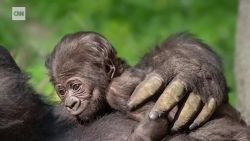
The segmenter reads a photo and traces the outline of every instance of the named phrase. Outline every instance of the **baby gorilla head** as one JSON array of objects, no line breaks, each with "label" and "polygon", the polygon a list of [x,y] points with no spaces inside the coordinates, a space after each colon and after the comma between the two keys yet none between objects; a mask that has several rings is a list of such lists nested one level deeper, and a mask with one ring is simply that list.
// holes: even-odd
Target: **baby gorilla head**
[{"label": "baby gorilla head", "polygon": [[80,32],[71,34],[64,36],[62,40],[57,44],[52,53],[49,57],[46,62],[46,66],[49,70],[51,81],[55,87],[57,93],[66,106],[68,111],[73,115],[84,121],[87,120],[92,119],[92,117],[97,115],[97,113],[101,111],[100,108],[104,108],[106,104],[105,99],[105,89],[107,88],[110,81],[118,71],[115,71],[116,65],[118,59],[115,58],[115,52],[110,43],[103,37],[97,33],[91,32]]}]

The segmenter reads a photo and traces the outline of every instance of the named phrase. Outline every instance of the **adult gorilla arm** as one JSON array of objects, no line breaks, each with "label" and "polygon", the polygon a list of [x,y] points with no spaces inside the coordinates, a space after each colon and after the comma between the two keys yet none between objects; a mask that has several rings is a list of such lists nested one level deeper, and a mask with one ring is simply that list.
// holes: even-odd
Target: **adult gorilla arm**
[{"label": "adult gorilla arm", "polygon": [[[207,45],[187,34],[181,34],[183,35],[174,36],[166,41],[157,49],[152,53],[146,55],[138,65],[133,68],[126,71],[119,77],[112,81],[112,83],[109,89],[108,97],[112,103],[110,103],[112,106],[123,111],[127,112],[127,103],[130,99],[129,107],[133,108],[155,93],[162,94],[151,112],[155,118],[155,112],[157,117],[163,113],[169,111],[178,101],[184,97],[185,103],[174,124],[174,128],[179,128],[186,124],[190,119],[195,118],[194,123],[189,127],[192,129],[207,121],[210,116],[212,118],[201,127],[195,130],[181,134],[170,135],[163,140],[180,141],[184,140],[197,141],[197,140],[204,141],[225,141],[223,140],[232,141],[246,141],[250,140],[250,130],[242,121],[239,113],[232,107],[228,104],[227,89],[226,83],[222,71],[221,63],[219,58]],[[144,118],[145,113],[145,109],[149,109],[145,104],[136,110],[131,112],[134,116],[138,116],[138,119]],[[139,132],[151,129],[144,124],[140,124],[135,130]],[[187,97],[183,95],[183,87],[185,88],[185,92],[192,93]],[[194,114],[197,113],[200,105],[202,106],[201,111],[196,118]],[[159,91],[159,86],[162,87]],[[125,89],[131,91],[124,91]],[[162,80],[167,80],[166,82]],[[164,88],[168,85],[166,89]]]},{"label": "adult gorilla arm", "polygon": [[[173,35],[151,52],[143,57],[139,64],[132,68],[126,71],[119,77],[112,81],[107,98],[110,104],[115,108],[126,112],[127,102],[129,109],[133,109],[153,96],[161,94],[160,97],[149,114],[149,118],[154,119],[160,118],[163,113],[167,113],[175,106],[180,105],[184,102],[183,107],[178,110],[180,113],[172,128],[175,131],[183,127],[189,123],[193,123],[188,128],[193,129],[205,123],[211,116],[214,112],[216,108],[220,106],[223,101],[227,103],[227,90],[226,83],[224,78],[220,59],[215,52],[214,52],[205,44],[188,33],[181,33],[179,34]],[[134,114],[141,118],[140,110],[135,110]],[[196,117],[194,121],[191,120]]]},{"label": "adult gorilla arm", "polygon": [[[28,79],[27,75],[22,72],[17,65],[6,49],[0,46],[0,110],[0,136],[1,140],[8,140],[12,141],[18,140],[22,141],[35,140],[35,141],[50,140],[57,137],[61,132],[65,132],[70,127],[66,121],[70,120],[70,115],[69,117],[63,116],[65,114],[62,112],[55,112],[58,111],[62,111],[60,106],[53,106],[45,104],[27,83]],[[61,124],[63,120],[65,123]]]}]

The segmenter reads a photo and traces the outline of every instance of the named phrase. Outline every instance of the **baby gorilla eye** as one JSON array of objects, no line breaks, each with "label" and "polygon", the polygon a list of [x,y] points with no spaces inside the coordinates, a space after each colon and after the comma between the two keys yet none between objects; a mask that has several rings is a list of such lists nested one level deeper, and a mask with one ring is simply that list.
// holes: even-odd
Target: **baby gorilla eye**
[{"label": "baby gorilla eye", "polygon": [[79,91],[81,88],[81,83],[75,83],[71,85],[71,88],[75,91]]},{"label": "baby gorilla eye", "polygon": [[64,96],[66,92],[66,90],[63,86],[59,85],[57,86],[56,87],[57,92],[60,96]]},{"label": "baby gorilla eye", "polygon": [[60,95],[64,95],[65,94],[65,90],[61,89],[58,91]]}]

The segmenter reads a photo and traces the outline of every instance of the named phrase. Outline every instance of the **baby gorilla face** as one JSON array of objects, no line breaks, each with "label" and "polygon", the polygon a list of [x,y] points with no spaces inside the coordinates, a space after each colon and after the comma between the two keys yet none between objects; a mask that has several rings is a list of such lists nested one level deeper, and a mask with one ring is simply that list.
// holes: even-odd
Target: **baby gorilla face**
[{"label": "baby gorilla face", "polygon": [[92,119],[97,116],[98,112],[103,112],[106,104],[105,95],[105,91],[109,84],[115,73],[114,60],[116,59],[114,51],[111,44],[99,34],[90,32],[78,32],[80,33],[70,34],[65,36],[56,46],[51,54],[48,58],[46,62],[46,67],[48,68],[51,81],[54,85],[56,89],[58,94],[67,108],[68,111],[79,119],[83,120],[87,120]]},{"label": "baby gorilla face", "polygon": [[98,112],[103,103],[100,102],[104,101],[104,97],[101,91],[101,88],[91,86],[95,86],[92,81],[85,79],[81,77],[75,77],[77,76],[67,79],[61,83],[56,84],[55,86],[57,93],[63,102],[66,108],[71,114],[75,116],[79,119],[84,121],[88,120]]},{"label": "baby gorilla face", "polygon": [[63,84],[58,84],[56,85],[56,89],[58,94],[64,101],[65,106],[66,106],[68,111],[73,115],[78,115],[86,108],[88,104],[88,100],[91,96],[90,91],[89,93],[88,88],[86,88],[82,79],[78,77],[74,77],[69,79]]}]

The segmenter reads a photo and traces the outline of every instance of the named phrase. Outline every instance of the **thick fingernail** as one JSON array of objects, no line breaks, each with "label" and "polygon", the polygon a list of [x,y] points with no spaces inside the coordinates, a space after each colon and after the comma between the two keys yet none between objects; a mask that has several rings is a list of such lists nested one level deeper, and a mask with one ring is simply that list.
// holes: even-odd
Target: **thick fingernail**
[{"label": "thick fingernail", "polygon": [[192,123],[189,127],[190,130],[192,130],[196,128],[197,126],[198,128],[198,124],[196,123]]},{"label": "thick fingernail", "polygon": [[160,117],[160,114],[156,111],[151,111],[149,114],[149,118],[153,120],[154,120]]},{"label": "thick fingernail", "polygon": [[179,129],[180,128],[175,125],[171,128],[171,132],[177,132]]}]

